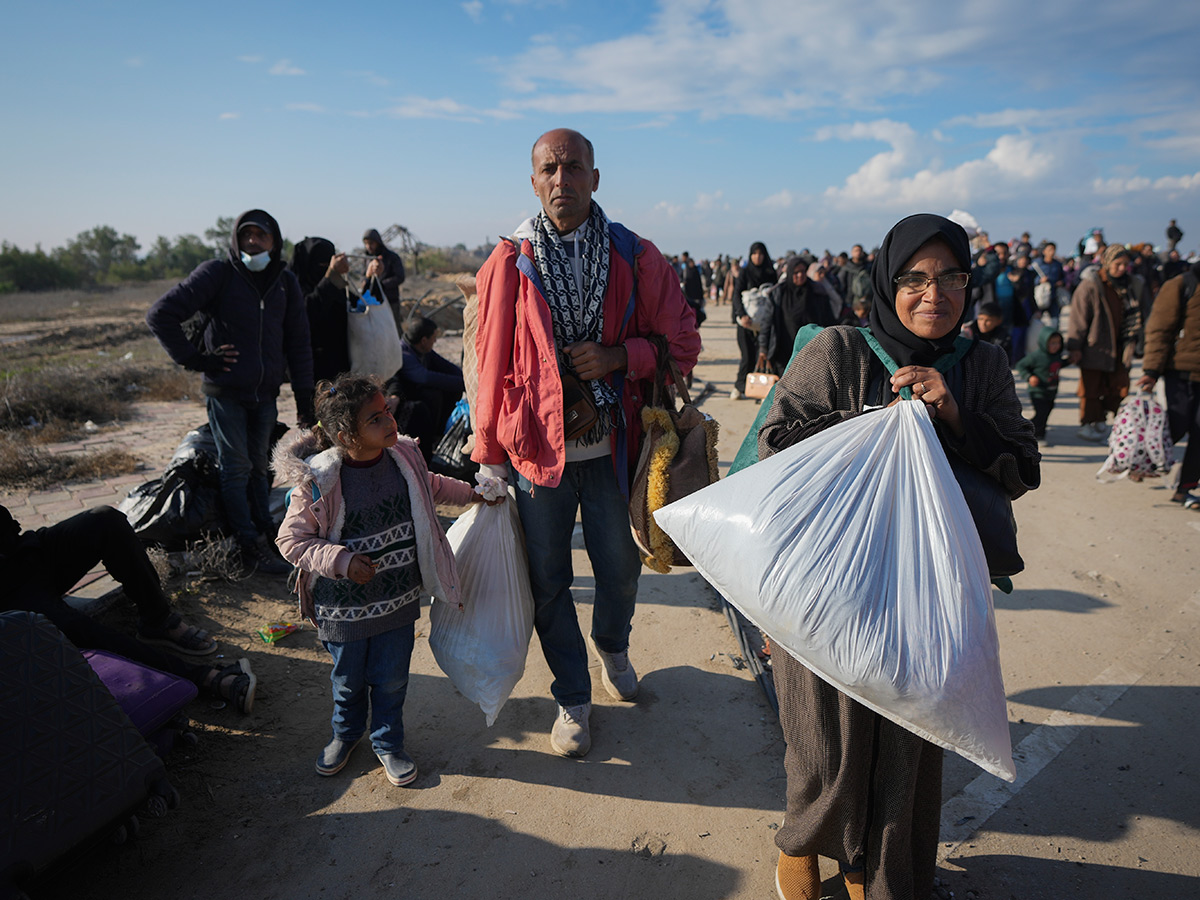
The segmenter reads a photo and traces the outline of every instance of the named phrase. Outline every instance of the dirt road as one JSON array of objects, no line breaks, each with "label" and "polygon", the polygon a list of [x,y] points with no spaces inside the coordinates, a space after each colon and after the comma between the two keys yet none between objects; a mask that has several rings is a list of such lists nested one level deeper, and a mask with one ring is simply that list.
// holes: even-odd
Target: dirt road
[{"label": "dirt road", "polygon": [[[136,844],[102,849],[42,888],[42,897],[155,898],[561,897],[773,898],[774,835],[783,807],[782,743],[776,722],[750,674],[734,665],[738,649],[712,592],[690,569],[643,574],[630,652],[643,680],[637,704],[611,702],[596,683],[593,751],[581,762],[552,755],[546,738],[554,713],[547,668],[534,640],[525,676],[493,728],[456,692],[431,659],[423,614],[405,716],[409,747],[423,774],[409,790],[389,787],[368,747],[360,746],[346,770],[331,779],[315,776],[312,760],[329,733],[328,658],[309,630],[268,648],[251,635],[260,623],[293,614],[281,584],[266,578],[179,595],[183,609],[213,628],[227,657],[248,655],[260,677],[259,702],[250,718],[193,704],[202,742],[168,764],[184,804],[163,819],[147,821]],[[1200,868],[1200,793],[1194,764],[1200,737],[1200,595],[1197,574],[1200,516],[1171,505],[1160,485],[1095,482],[1104,451],[1074,437],[1073,383],[1067,383],[1052,419],[1041,489],[1015,504],[1026,567],[1012,595],[994,595],[1019,781],[1010,787],[947,753],[940,877],[957,898],[1193,897]],[[723,424],[721,460],[727,466],[757,407],[727,399],[738,350],[719,307],[702,331],[706,347],[696,376],[719,387],[704,407]],[[575,590],[581,616],[588,615],[593,579],[577,533]]]}]

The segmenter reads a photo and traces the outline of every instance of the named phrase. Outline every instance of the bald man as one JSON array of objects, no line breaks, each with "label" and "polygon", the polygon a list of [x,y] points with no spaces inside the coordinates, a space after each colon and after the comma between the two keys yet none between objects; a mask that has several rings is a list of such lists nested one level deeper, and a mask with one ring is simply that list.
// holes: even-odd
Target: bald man
[{"label": "bald man", "polygon": [[[535,605],[535,628],[554,679],[550,689],[559,707],[549,740],[555,753],[576,758],[589,752],[592,690],[587,655],[589,645],[601,662],[601,681],[608,695],[616,701],[634,701],[639,683],[627,650],[642,563],[628,523],[628,487],[641,437],[640,411],[649,395],[659,352],[650,338],[661,335],[683,373],[692,370],[701,347],[694,314],[683,295],[675,271],[654,245],[607,217],[592,197],[601,182],[591,142],[574,130],[558,129],[543,134],[533,146],[531,183],[542,209],[499,243],[477,276],[479,304],[477,434],[473,458],[492,474],[508,477],[516,486],[517,506],[525,533]],[[582,517],[585,544],[595,577],[592,622],[586,641],[580,629],[572,595],[571,542],[577,510]],[[572,422],[564,420],[563,372],[572,372],[594,403],[599,415],[590,429],[567,440]]]}]

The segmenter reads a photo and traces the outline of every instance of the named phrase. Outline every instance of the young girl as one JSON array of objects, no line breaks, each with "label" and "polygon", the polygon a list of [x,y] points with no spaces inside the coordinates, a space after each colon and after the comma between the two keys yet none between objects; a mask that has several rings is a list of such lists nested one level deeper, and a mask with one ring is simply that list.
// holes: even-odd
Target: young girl
[{"label": "young girl", "polygon": [[319,638],[331,655],[334,704],[331,740],[317,759],[316,772],[327,777],[341,770],[366,729],[368,701],[371,709],[371,743],[392,785],[412,784],[418,769],[405,750],[402,714],[421,596],[431,595],[442,601],[459,603],[458,582],[452,550],[436,517],[434,501],[461,506],[481,499],[467,483],[428,472],[416,441],[399,435],[380,388],[369,378],[349,374],[318,384],[315,409],[318,425],[275,450],[274,468],[296,485],[276,542],[283,555],[300,570],[297,586],[301,613],[317,625]]}]

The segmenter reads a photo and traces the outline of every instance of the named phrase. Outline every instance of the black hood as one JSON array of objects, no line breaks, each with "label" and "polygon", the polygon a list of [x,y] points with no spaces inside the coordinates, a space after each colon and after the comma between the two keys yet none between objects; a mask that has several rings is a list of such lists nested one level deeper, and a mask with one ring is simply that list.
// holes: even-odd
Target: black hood
[{"label": "black hood", "polygon": [[289,268],[296,276],[305,295],[312,293],[327,271],[329,264],[335,253],[334,244],[329,240],[319,237],[307,237],[294,246]]},{"label": "black hood", "polygon": [[281,264],[283,241],[279,226],[275,219],[268,213],[260,209],[252,209],[244,212],[237,218],[230,238],[231,242],[230,252],[233,262],[237,265],[241,265],[241,253],[238,241],[238,233],[243,224],[252,223],[258,225],[271,234],[273,238],[273,245],[270,255],[272,265]]}]

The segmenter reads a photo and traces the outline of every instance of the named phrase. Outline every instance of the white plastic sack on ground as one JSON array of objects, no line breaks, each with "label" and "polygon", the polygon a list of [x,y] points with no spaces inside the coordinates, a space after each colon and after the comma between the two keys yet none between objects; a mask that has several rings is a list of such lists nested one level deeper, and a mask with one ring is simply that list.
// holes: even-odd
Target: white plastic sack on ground
[{"label": "white plastic sack on ground", "polygon": [[401,368],[403,357],[399,334],[390,305],[385,301],[377,305],[363,304],[361,311],[350,310],[347,316],[347,339],[352,371],[357,374],[374,375],[385,381]]},{"label": "white plastic sack on ground", "polygon": [[446,531],[457,561],[463,610],[445,602],[434,602],[430,611],[431,628],[429,642],[438,665],[465,697],[478,704],[486,716],[486,725],[491,726],[523,673],[533,628],[533,605],[524,540],[514,502],[497,505],[474,504]]},{"label": "white plastic sack on ground", "polygon": [[989,578],[983,550],[966,504],[922,403],[902,402],[890,408],[852,418],[657,511],[655,519],[710,583],[782,648],[836,688],[898,724],[1011,782],[1015,777]]},{"label": "white plastic sack on ground", "polygon": [[1141,393],[1125,397],[1114,417],[1114,423],[1108,439],[1110,452],[1096,476],[1100,481],[1114,481],[1122,477],[1131,476],[1138,479],[1165,475],[1172,467],[1174,459],[1172,442],[1168,426],[1166,408],[1152,393]]}]

